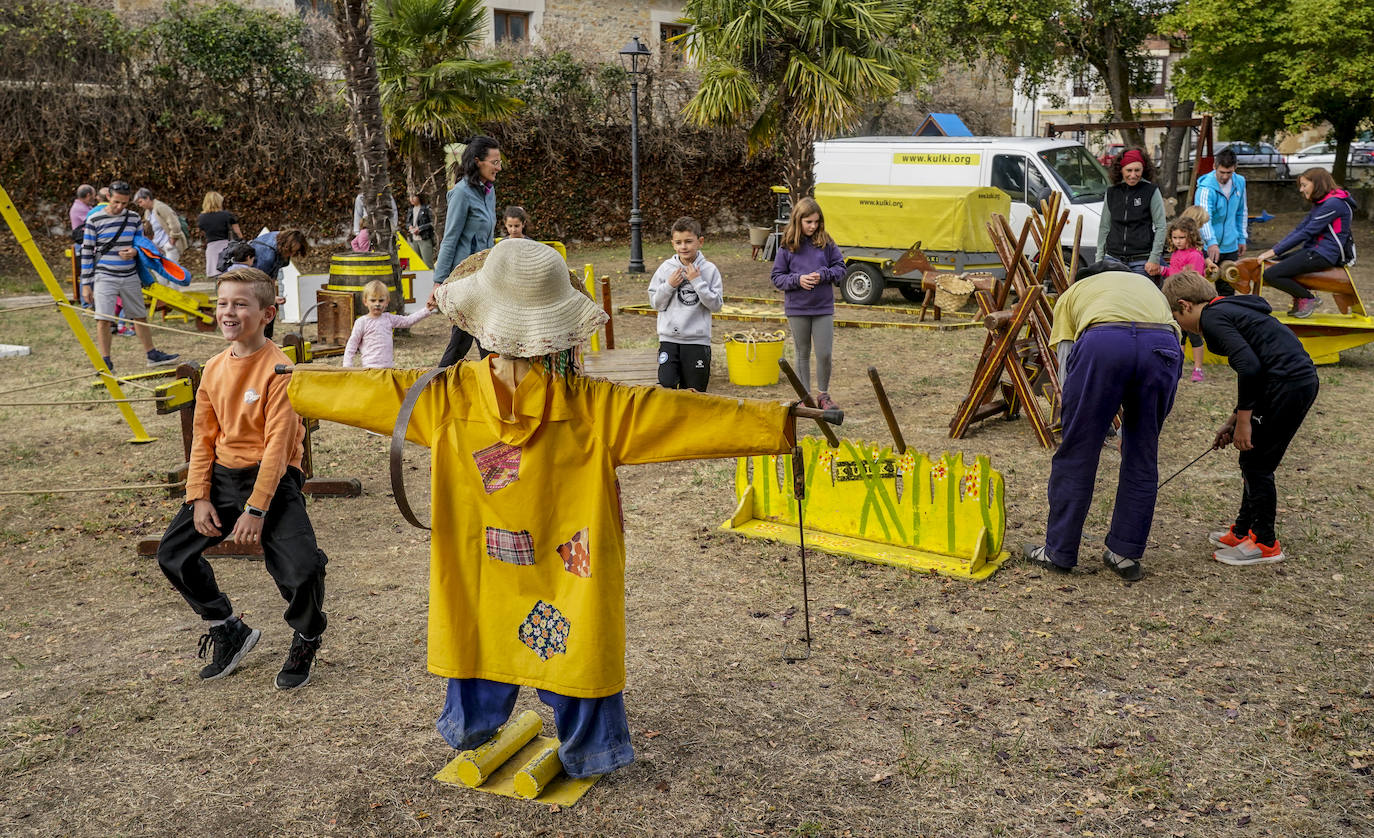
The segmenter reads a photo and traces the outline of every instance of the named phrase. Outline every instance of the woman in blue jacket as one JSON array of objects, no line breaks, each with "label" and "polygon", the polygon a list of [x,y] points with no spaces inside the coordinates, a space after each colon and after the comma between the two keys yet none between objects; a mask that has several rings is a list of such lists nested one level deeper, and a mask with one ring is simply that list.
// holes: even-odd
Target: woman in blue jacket
[{"label": "woman in blue jacket", "polygon": [[1263,278],[1265,283],[1294,297],[1294,303],[1288,314],[1300,318],[1309,317],[1321,304],[1321,300],[1293,278],[1300,275],[1345,265],[1354,260],[1355,250],[1350,226],[1355,204],[1348,192],[1337,185],[1328,170],[1314,167],[1302,173],[1297,180],[1300,192],[1314,205],[1304,221],[1277,244],[1259,256],[1262,263],[1283,255],[1277,262],[1264,267]]},{"label": "woman in blue jacket", "polygon": [[[491,248],[494,243],[494,231],[496,222],[494,180],[502,167],[500,148],[494,139],[480,135],[473,138],[464,149],[461,160],[463,176],[447,194],[447,211],[443,236],[434,267],[435,289],[446,280],[455,266],[474,253]],[[466,356],[474,340],[472,336],[454,325],[449,344],[438,364],[449,367]],[[487,354],[479,344],[479,353]]]}]

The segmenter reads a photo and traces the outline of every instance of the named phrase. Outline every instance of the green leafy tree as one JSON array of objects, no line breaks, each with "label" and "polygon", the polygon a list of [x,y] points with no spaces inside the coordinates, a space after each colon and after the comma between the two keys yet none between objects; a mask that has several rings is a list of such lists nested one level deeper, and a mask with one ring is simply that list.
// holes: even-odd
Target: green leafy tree
[{"label": "green leafy tree", "polygon": [[480,123],[507,119],[523,104],[509,93],[514,84],[509,61],[474,56],[484,39],[485,6],[482,0],[374,0],[372,11],[383,111],[390,140],[404,160],[410,188],[429,188],[442,166],[437,162],[443,145],[473,132]]},{"label": "green leafy tree", "polygon": [[1330,122],[1336,148],[1335,179],[1344,182],[1349,148],[1360,127],[1374,115],[1374,63],[1368,59],[1374,51],[1374,6],[1367,3],[1345,4],[1319,0],[1192,0],[1169,21],[1174,28],[1187,34],[1190,54],[1179,63],[1178,90],[1206,104],[1224,118],[1230,133],[1251,139],[1282,129],[1295,130],[1324,120]]},{"label": "green leafy tree", "polygon": [[[1090,73],[1104,85],[1114,118],[1122,122],[1136,119],[1134,101],[1148,84],[1145,40],[1160,31],[1161,20],[1173,10],[1178,0],[943,0],[911,0],[911,36],[919,40],[958,44],[965,56],[979,55],[997,60],[1012,74],[1020,73],[1023,88],[1032,93],[1064,74]],[[1128,128],[1122,134],[1129,145],[1143,145],[1143,137],[1138,129]]]},{"label": "green leafy tree", "polygon": [[866,103],[894,95],[908,78],[914,57],[894,48],[893,40],[903,17],[901,6],[888,0],[688,0],[684,14],[694,27],[686,47],[702,69],[701,86],[685,108],[686,116],[698,125],[746,126],[750,153],[774,147],[779,150],[784,180],[795,201],[812,188],[813,141],[847,131],[857,122]]}]

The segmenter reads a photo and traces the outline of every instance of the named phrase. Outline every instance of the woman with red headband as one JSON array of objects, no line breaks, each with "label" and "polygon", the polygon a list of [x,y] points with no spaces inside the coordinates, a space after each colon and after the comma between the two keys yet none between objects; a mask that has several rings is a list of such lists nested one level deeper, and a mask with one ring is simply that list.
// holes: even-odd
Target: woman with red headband
[{"label": "woman with red headband", "polygon": [[1127,265],[1133,271],[1160,282],[1162,254],[1167,228],[1162,192],[1152,183],[1154,171],[1149,159],[1141,148],[1129,148],[1113,160],[1109,172],[1113,184],[1106,192],[1097,238],[1097,252],[1099,260],[1109,256]]}]

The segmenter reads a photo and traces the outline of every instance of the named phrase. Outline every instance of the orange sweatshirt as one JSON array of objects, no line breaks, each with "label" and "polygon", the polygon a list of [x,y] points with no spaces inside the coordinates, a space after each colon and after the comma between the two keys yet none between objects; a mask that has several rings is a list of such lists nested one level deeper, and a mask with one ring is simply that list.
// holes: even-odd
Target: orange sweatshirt
[{"label": "orange sweatshirt", "polygon": [[248,357],[233,357],[231,347],[211,358],[205,365],[196,399],[194,430],[186,489],[186,502],[210,498],[212,466],[216,463],[235,470],[261,464],[248,504],[266,510],[288,465],[300,467],[303,454],[304,425],[286,395],[291,376],[275,374],[274,365],[290,363],[288,357],[271,341]]}]

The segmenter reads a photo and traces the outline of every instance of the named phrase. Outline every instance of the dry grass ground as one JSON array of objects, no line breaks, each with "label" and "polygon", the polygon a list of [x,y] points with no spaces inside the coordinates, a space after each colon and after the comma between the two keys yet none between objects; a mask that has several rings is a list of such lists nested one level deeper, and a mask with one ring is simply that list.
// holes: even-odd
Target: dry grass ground
[{"label": "dry grass ground", "polygon": [[[1115,455],[1105,452],[1080,573],[1051,579],[1015,561],[978,586],[812,553],[814,654],[791,665],[779,653],[799,632],[800,581],[795,549],[716,533],[733,506],[730,461],[623,469],[628,543],[628,707],[638,762],[599,783],[577,807],[560,811],[438,784],[431,777],[452,755],[432,727],[444,684],[424,670],[428,539],[402,523],[387,492],[383,440],[331,424],[317,437],[318,472],[362,478],[363,498],[312,500],[309,509],[330,560],[327,607],[332,621],[310,686],[285,695],[270,684],[289,642],[279,600],[259,562],[225,559],[215,565],[223,586],[264,639],[235,676],[205,685],[195,678],[199,623],[134,544],[160,534],[178,504],[151,492],[0,497],[0,833],[8,835],[354,835],[1349,836],[1374,832],[1374,676],[1369,409],[1374,397],[1374,352],[1365,347],[1322,371],[1322,395],[1280,477],[1280,531],[1292,558],[1281,565],[1236,569],[1210,562],[1204,534],[1233,515],[1240,488],[1233,453],[1213,454],[1170,485],[1159,502],[1145,580],[1129,586],[1095,564],[1115,485]],[[882,442],[887,436],[863,371],[873,363],[883,372],[908,441],[917,449],[988,453],[1006,476],[1010,546],[1042,536],[1049,460],[1024,422],[989,421],[953,444],[944,430],[971,376],[982,334],[845,329],[837,337],[834,396],[847,409],[846,434]],[[142,483],[182,458],[175,417],[157,417],[138,410],[160,442],[136,448],[112,408],[0,408],[4,489]],[[48,311],[0,314],[0,342],[32,345],[33,356],[0,361],[6,388],[78,373],[83,363],[65,326]],[[1232,401],[1235,376],[1220,367],[1201,384],[1183,383],[1164,435],[1161,470],[1167,474],[1205,448]],[[707,242],[731,293],[767,293],[767,269],[738,241]],[[423,366],[437,358],[448,328],[432,318],[398,341],[399,362]],[[618,345],[653,347],[652,318],[618,316]],[[160,345],[202,361],[219,347],[190,333],[158,339]],[[4,402],[92,398],[93,390],[74,384],[3,397]],[[625,263],[625,251],[574,251],[572,259],[611,273]],[[712,388],[721,393],[783,398],[782,387],[747,391],[729,385],[718,350]],[[648,277],[614,276],[616,301],[640,301]],[[413,450],[412,493],[426,503],[424,452]],[[138,359],[133,340],[117,339],[116,362],[127,368]],[[1360,286],[1374,300],[1374,270],[1360,266]],[[1284,217],[1260,233],[1268,241],[1296,218]],[[527,691],[520,702],[550,716]],[[668,249],[654,241],[651,263]]]}]

